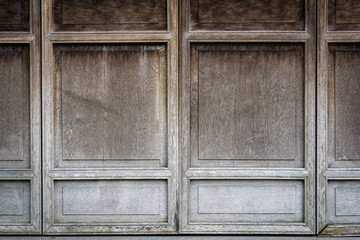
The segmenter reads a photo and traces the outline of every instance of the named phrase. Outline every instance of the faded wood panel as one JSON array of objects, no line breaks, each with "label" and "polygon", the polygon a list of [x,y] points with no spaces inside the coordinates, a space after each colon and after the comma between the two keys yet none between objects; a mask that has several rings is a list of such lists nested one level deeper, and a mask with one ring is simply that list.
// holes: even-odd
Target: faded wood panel
[{"label": "faded wood panel", "polygon": [[334,31],[342,31],[353,30],[360,31],[360,2],[356,0],[328,0],[328,26],[329,30]]},{"label": "faded wood panel", "polygon": [[81,0],[54,0],[54,15],[55,31],[81,31],[102,30],[106,31],[129,30],[166,30],[167,24],[167,5],[166,0],[139,0],[135,1],[129,0],[89,0],[85,1]]},{"label": "faded wood panel", "polygon": [[[60,108],[57,114],[59,121],[59,132],[57,136],[58,146],[58,165],[77,167],[86,165],[89,160],[97,162],[101,166],[105,166],[104,160],[108,161],[109,166],[123,163],[133,165],[130,160],[151,161],[165,166],[167,153],[166,92],[166,52],[164,46],[118,45],[91,45],[93,46],[58,47],[59,71],[60,75],[57,80],[58,92],[57,103]],[[62,163],[67,161],[71,163]]]},{"label": "faded wood panel", "polygon": [[29,17],[29,0],[1,0],[0,3],[0,31],[29,31],[30,22]]},{"label": "faded wood panel", "polygon": [[329,136],[329,162],[331,167],[358,167],[360,163],[360,98],[359,94],[360,88],[360,72],[359,68],[360,62],[360,49],[358,44],[339,44],[339,45],[330,45],[329,72]]},{"label": "faded wood panel", "polygon": [[190,4],[191,30],[216,30],[220,31],[229,30],[303,30],[305,21],[304,16],[305,2],[302,0],[249,0],[245,0],[241,1],[235,0],[213,1],[209,0],[190,0]]},{"label": "faded wood panel", "polygon": [[0,181],[0,224],[7,223],[18,224],[30,223],[31,208],[30,204],[31,202],[30,185],[29,181]]},{"label": "faded wood panel", "polygon": [[131,223],[158,222],[163,222],[167,221],[167,185],[166,180],[126,180],[121,181],[55,181],[55,223],[71,223],[75,222],[80,223],[121,222]]},{"label": "faded wood panel", "polygon": [[0,93],[0,125],[0,168],[28,168],[30,165],[30,92],[29,65],[28,46],[4,46],[0,46],[0,80],[1,84]]},{"label": "faded wood panel", "polygon": [[328,188],[328,196],[327,200],[328,212],[328,220],[330,224],[339,223],[360,223],[360,181],[329,181]]},{"label": "faded wood panel", "polygon": [[240,45],[193,45],[191,95],[192,100],[191,113],[192,126],[191,131],[192,158],[195,164],[209,164],[211,163],[200,163],[209,160],[224,160],[225,166],[229,160],[234,160],[255,166],[259,166],[267,161],[284,166],[303,166],[304,126],[304,101],[303,96],[304,92],[302,48],[300,45]]},{"label": "faded wood panel", "polygon": [[296,222],[303,222],[303,181],[291,181],[237,180],[195,180],[190,182],[190,213],[191,211],[190,221],[201,222]]}]

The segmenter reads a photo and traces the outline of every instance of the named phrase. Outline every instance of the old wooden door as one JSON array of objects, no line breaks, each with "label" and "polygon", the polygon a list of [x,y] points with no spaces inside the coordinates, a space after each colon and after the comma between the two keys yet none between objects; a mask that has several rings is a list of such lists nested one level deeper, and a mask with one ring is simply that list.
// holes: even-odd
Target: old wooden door
[{"label": "old wooden door", "polygon": [[360,235],[360,94],[360,3],[356,0],[78,0],[0,0],[0,234],[287,234]]},{"label": "old wooden door", "polygon": [[36,0],[30,1],[1,0],[0,5],[0,233],[20,234],[27,233],[35,234],[41,232],[41,125],[40,50],[40,1]]},{"label": "old wooden door", "polygon": [[324,235],[360,235],[360,112],[360,2],[355,0],[320,0],[319,5],[319,16],[318,79],[318,176],[318,230]]},{"label": "old wooden door", "polygon": [[176,219],[177,159],[177,49],[177,2],[173,0],[119,0],[88,0],[42,0],[43,10],[43,124],[44,168],[43,195],[43,233],[48,234],[78,234],[97,233],[106,234],[172,233],[177,231]]},{"label": "old wooden door", "polygon": [[182,73],[181,112],[181,202],[180,231],[184,233],[307,234],[315,234],[315,100],[316,96],[315,79],[316,31],[315,27],[316,1],[287,0],[225,0],[221,1],[201,0],[184,0],[182,4],[181,37]]}]

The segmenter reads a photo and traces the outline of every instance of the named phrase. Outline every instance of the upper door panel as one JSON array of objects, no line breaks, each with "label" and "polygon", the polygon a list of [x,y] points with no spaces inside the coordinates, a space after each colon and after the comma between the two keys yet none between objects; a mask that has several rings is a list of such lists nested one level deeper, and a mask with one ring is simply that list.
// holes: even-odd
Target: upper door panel
[{"label": "upper door panel", "polygon": [[86,1],[80,0],[53,0],[54,29],[56,31],[143,31],[157,31],[161,30],[165,31],[167,28],[167,0],[141,0],[137,1],[127,0],[90,0]]},{"label": "upper door panel", "polygon": [[305,27],[305,0],[243,0],[245,1],[231,0],[216,1],[210,0],[190,0],[190,30],[194,31],[198,30],[209,31],[245,31],[249,30],[272,31],[303,31]]}]

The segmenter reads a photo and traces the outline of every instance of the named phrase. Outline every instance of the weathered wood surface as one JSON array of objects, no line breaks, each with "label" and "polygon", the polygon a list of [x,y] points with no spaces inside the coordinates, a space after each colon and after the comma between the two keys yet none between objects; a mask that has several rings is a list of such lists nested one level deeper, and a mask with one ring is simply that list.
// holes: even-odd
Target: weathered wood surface
[{"label": "weathered wood surface", "polygon": [[303,30],[304,28],[305,1],[301,0],[292,0],[288,1],[280,0],[247,0],[243,1],[231,0],[218,1],[204,0],[191,0],[190,2],[191,30],[207,30],[225,31],[229,30],[233,31],[252,30],[266,30],[270,31],[275,30]]},{"label": "weathered wood surface", "polygon": [[[178,119],[177,43],[178,5],[177,0],[142,0],[138,1],[118,0],[61,1],[43,0],[42,14],[43,24],[43,53],[44,159],[44,234],[171,234],[177,231],[177,193]],[[80,195],[75,197],[76,191],[72,189],[78,185],[85,187],[79,191]],[[63,214],[61,201],[65,200],[65,212],[75,214]],[[73,201],[73,197],[85,203],[80,205]],[[105,208],[99,207],[99,201],[107,203]],[[66,188],[64,192],[60,191],[63,184]],[[139,209],[134,205],[138,201]],[[73,211],[77,207],[79,212]]]},{"label": "weathered wood surface", "polygon": [[[56,114],[58,147],[57,166],[76,167],[88,166],[86,161],[92,161],[89,166],[111,167],[117,164],[126,164],[130,166],[142,166],[147,165],[166,166],[167,158],[167,133],[166,114],[167,87],[165,46],[145,45],[94,45],[92,46],[60,47],[55,50],[57,58],[56,62],[59,73],[56,83],[57,89],[55,93],[57,110]],[[133,161],[142,161],[132,165]]]},{"label": "weathered wood surface", "polygon": [[1,85],[0,92],[0,122],[1,126],[0,139],[0,169],[9,168],[30,168],[30,82],[29,47],[22,45],[18,46],[4,45],[0,47],[0,81]]},{"label": "weathered wood surface", "polygon": [[360,31],[360,2],[356,0],[328,0],[328,29],[331,31]]},{"label": "weathered wood surface", "polygon": [[105,31],[134,30],[166,30],[167,26],[167,4],[166,0],[140,0],[136,1],[128,0],[90,0],[86,1],[76,0],[55,0],[53,9],[55,28],[56,31]]},{"label": "weathered wood surface", "polygon": [[41,229],[41,134],[41,89],[40,82],[41,78],[40,47],[40,0],[1,0],[0,5],[0,132],[0,235],[7,234],[41,234]]},{"label": "weathered wood surface", "polygon": [[30,21],[29,17],[30,7],[30,0],[0,0],[0,32],[3,31],[9,32],[16,31],[30,31]]},{"label": "weathered wood surface", "polygon": [[321,0],[318,7],[319,11],[318,37],[319,41],[318,54],[318,205],[318,232],[323,236],[359,236],[360,231],[359,216],[359,203],[358,199],[360,182],[359,167],[359,153],[360,145],[359,118],[359,98],[358,94],[360,83],[358,67],[360,63],[359,45],[353,42],[360,38],[360,25],[358,19],[360,6],[358,1],[328,0],[330,1]]},{"label": "weathered wood surface", "polygon": [[[192,165],[199,166],[214,164],[227,166],[233,164],[240,166],[265,166],[273,165],[287,167],[303,167],[304,125],[304,81],[304,75],[303,48],[298,45],[259,45],[242,44],[238,45],[193,45],[191,68],[191,117],[192,124],[191,133]],[[234,163],[229,160],[238,161]]]}]

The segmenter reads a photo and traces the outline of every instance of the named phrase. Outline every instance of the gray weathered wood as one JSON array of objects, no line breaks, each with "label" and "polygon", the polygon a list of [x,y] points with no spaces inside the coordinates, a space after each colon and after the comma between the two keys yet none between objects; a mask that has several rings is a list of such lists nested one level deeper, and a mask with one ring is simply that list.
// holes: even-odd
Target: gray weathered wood
[{"label": "gray weathered wood", "polygon": [[[176,232],[177,201],[176,197],[177,183],[178,100],[177,71],[177,0],[161,1],[105,1],[71,2],[74,8],[70,8],[69,1],[57,1],[43,0],[43,63],[44,169],[44,234],[167,234]],[[79,206],[72,199],[73,191],[65,191],[66,198],[59,189],[64,184],[85,186],[90,191],[82,190],[83,200],[92,195],[90,203]],[[72,215],[63,214],[59,203],[65,199],[67,210],[79,207],[79,212]],[[137,209],[131,203],[136,196],[140,198],[136,200],[145,207]],[[150,190],[159,183],[159,198]],[[99,207],[99,200],[108,203],[105,208]],[[153,214],[157,207],[161,208],[160,215]],[[119,207],[119,201],[129,203]],[[79,45],[75,43],[93,43],[86,45]],[[106,193],[99,197],[98,192]],[[90,194],[86,197],[84,191]],[[148,206],[152,208],[144,210]]]},{"label": "gray weathered wood", "polygon": [[357,1],[330,1],[321,0],[318,5],[319,14],[318,35],[319,42],[318,47],[318,204],[318,232],[323,236],[359,236],[360,230],[357,209],[359,208],[357,198],[360,177],[358,173],[359,161],[359,103],[358,90],[360,82],[358,69],[359,61],[359,44],[350,43],[360,38],[358,18],[359,9]]},{"label": "gray weathered wood", "polygon": [[[41,93],[40,80],[41,76],[40,61],[40,1],[36,0],[26,1],[5,1],[0,2],[0,60],[1,98],[0,102],[1,116],[0,167],[0,183],[5,190],[0,191],[2,198],[0,205],[1,210],[5,215],[0,216],[0,234],[41,234],[41,130]],[[22,208],[18,208],[21,204]],[[16,208],[16,212],[12,211]]]},{"label": "gray weathered wood", "polygon": [[[228,233],[263,234],[310,234],[315,232],[315,98],[315,56],[316,48],[315,9],[316,1],[297,1],[295,6],[283,4],[277,8],[275,3],[280,1],[251,1],[259,6],[272,2],[274,8],[249,8],[244,14],[240,14],[243,9],[234,7],[247,3],[235,1],[216,2],[189,0],[182,2],[181,9],[181,96],[180,100],[181,112],[181,196],[180,232],[210,234]],[[223,186],[240,184],[245,179],[249,181],[260,181],[269,182],[275,179],[275,188],[290,179],[299,179],[304,188],[304,207],[296,210],[302,212],[296,222],[288,223],[281,221],[270,223],[253,213],[247,213],[249,221],[230,215],[216,218],[216,214],[207,214],[201,222],[190,220],[195,213],[191,206],[196,206],[196,194],[190,192],[197,180],[210,187],[221,181]],[[287,13],[294,12],[299,14],[288,18],[295,18],[300,21],[292,25],[287,23],[279,23],[286,14],[276,17],[285,8]],[[245,196],[234,197],[234,192],[224,190],[219,194],[212,194],[213,198],[240,199]],[[264,128],[263,145],[254,133]],[[250,22],[254,19],[266,21],[272,16],[274,21],[267,24]],[[208,196],[207,208],[209,212],[215,210],[209,206],[216,201]],[[240,200],[239,204],[232,208],[245,209],[246,201]],[[255,137],[251,148],[243,141],[253,137]],[[250,195],[257,191],[250,186],[244,186]],[[287,172],[277,167],[290,167],[295,171]],[[283,31],[290,28],[294,30],[306,30],[303,32]],[[268,114],[260,109],[272,109]],[[229,17],[225,16],[229,12],[234,13]],[[275,146],[287,147],[281,150]],[[201,24],[201,20],[209,22]],[[250,165],[252,170],[246,170]],[[307,172],[302,176],[301,171]],[[257,44],[248,42],[262,42]],[[281,116],[280,112],[287,113]],[[303,44],[290,44],[295,42]]]}]

